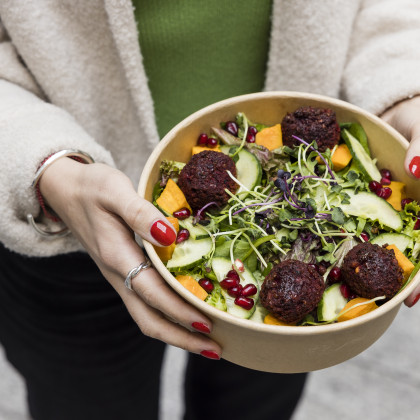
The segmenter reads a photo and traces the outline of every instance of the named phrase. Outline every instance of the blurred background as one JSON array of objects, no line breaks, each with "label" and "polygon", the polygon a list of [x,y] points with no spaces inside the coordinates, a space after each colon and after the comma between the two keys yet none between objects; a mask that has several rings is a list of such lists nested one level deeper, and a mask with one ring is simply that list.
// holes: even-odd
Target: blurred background
[{"label": "blurred background", "polygon": [[[410,310],[403,306],[390,328],[375,344],[362,354],[340,365],[312,373],[309,378],[304,395],[294,415],[293,420],[322,420],[329,419],[352,420],[356,419],[379,420],[416,420],[420,418],[420,304]],[[185,352],[179,349],[168,347],[162,377],[162,399],[160,420],[181,420],[183,411],[182,400],[182,379],[186,356]],[[0,420],[27,420],[24,385],[20,377],[6,361],[2,350],[0,356]]]}]

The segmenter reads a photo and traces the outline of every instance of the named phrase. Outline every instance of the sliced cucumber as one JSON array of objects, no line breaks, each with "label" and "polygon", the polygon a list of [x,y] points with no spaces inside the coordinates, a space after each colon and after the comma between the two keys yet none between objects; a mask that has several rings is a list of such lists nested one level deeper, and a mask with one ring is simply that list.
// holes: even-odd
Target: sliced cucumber
[{"label": "sliced cucumber", "polygon": [[378,221],[381,225],[389,227],[398,232],[402,230],[403,224],[402,220],[398,212],[385,200],[377,196],[376,194],[368,192],[360,192],[356,195],[353,189],[346,189],[341,192],[348,194],[350,198],[350,204],[341,204],[340,206],[345,214],[360,217],[374,221]]},{"label": "sliced cucumber", "polygon": [[367,136],[365,131],[361,125],[357,123],[341,123],[340,126],[342,130],[345,129],[353,135],[360,143],[368,155],[371,156],[371,153],[368,145],[368,141]]},{"label": "sliced cucumber", "polygon": [[190,239],[187,240],[176,245],[176,246],[171,259],[167,262],[167,268],[173,271],[176,271],[176,269],[187,269],[201,262],[202,258],[211,251],[212,247],[212,240],[209,238],[198,240]]},{"label": "sliced cucumber", "polygon": [[340,290],[340,283],[336,283],[326,289],[323,294],[322,298],[317,309],[318,321],[330,321],[334,320],[347,303],[347,299],[344,298]]},{"label": "sliced cucumber", "polygon": [[407,235],[399,233],[384,233],[379,235],[371,241],[372,244],[376,244],[382,246],[386,244],[391,245],[395,245],[402,253],[409,247],[413,247],[413,241],[411,237]]},{"label": "sliced cucumber", "polygon": [[355,163],[360,171],[364,174],[368,182],[369,181],[374,180],[380,182],[381,178],[381,175],[375,163],[366,151],[361,143],[347,130],[343,128],[342,132],[342,136],[352,155]]},{"label": "sliced cucumber", "polygon": [[205,302],[218,309],[226,312],[227,309],[225,299],[222,293],[222,288],[217,284],[216,284],[213,290],[207,297],[205,300]]},{"label": "sliced cucumber", "polygon": [[[249,311],[239,306],[234,303],[235,298],[229,295],[225,289],[221,289],[222,294],[225,299],[227,310],[227,312],[237,317],[247,319],[251,317],[255,311],[257,305],[254,305]],[[219,283],[225,278],[227,273],[232,269],[232,264],[230,259],[221,257],[215,257],[212,261],[212,269],[216,276]],[[250,271],[246,267],[244,272],[240,274],[240,282],[242,286],[249,284],[253,284],[257,287],[258,291],[256,295],[252,296],[255,302],[258,300],[259,291],[259,287],[258,283]]]},{"label": "sliced cucumber", "polygon": [[[260,184],[261,180],[262,172],[262,168],[260,163],[256,156],[244,149],[242,149],[238,154],[238,159],[236,163],[237,174],[237,178],[240,183],[249,190],[253,190],[256,186]],[[223,153],[228,155],[232,148],[234,154],[236,147],[229,146],[225,146],[221,146],[221,150]],[[240,187],[236,193],[237,194],[245,190],[244,188]]]},{"label": "sliced cucumber", "polygon": [[194,225],[193,222],[193,216],[191,216],[186,219],[182,220],[178,220],[181,227],[188,230],[190,234],[190,238],[197,240],[203,239],[208,237],[209,235],[207,231],[200,225],[198,224]]},{"label": "sliced cucumber", "polygon": [[251,321],[260,323],[264,323],[264,320],[266,316],[269,312],[266,308],[262,306],[260,302],[257,302],[256,307],[255,305],[255,310],[253,314],[250,318]]}]

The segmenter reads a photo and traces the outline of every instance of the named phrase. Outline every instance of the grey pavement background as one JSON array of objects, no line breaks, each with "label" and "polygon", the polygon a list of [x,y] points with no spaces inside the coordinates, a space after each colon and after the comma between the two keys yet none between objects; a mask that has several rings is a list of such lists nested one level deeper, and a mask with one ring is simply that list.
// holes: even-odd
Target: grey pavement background
[{"label": "grey pavement background", "polygon": [[[292,420],[328,420],[332,419],[349,420],[420,420],[420,302],[417,308],[409,309],[403,307],[391,327],[375,344],[362,354],[340,365],[320,371],[311,374],[302,400]],[[166,355],[163,375],[162,390],[161,420],[180,420],[182,416],[182,376],[186,354],[181,349],[169,348]],[[27,420],[25,402],[25,394],[22,380],[6,362],[0,351],[0,420]]]}]

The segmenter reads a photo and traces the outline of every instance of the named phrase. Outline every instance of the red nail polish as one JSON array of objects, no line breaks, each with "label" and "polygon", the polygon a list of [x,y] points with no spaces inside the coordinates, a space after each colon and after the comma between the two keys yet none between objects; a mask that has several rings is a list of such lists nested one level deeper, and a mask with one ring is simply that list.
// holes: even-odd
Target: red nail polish
[{"label": "red nail polish", "polygon": [[210,329],[209,328],[206,324],[199,322],[193,322],[192,325],[193,328],[198,331],[204,333],[208,334],[210,333]]},{"label": "red nail polish", "polygon": [[420,294],[418,294],[415,298],[411,306],[411,307],[415,305],[420,299]]},{"label": "red nail polish", "polygon": [[162,221],[158,220],[152,226],[150,231],[153,238],[157,241],[164,246],[168,246],[172,244],[176,239],[176,235],[175,231]]},{"label": "red nail polish", "polygon": [[409,169],[412,174],[417,178],[420,178],[420,156],[415,156],[411,161],[409,165]]},{"label": "red nail polish", "polygon": [[213,351],[203,350],[200,354],[205,357],[214,360],[220,360],[220,356],[215,352]]}]

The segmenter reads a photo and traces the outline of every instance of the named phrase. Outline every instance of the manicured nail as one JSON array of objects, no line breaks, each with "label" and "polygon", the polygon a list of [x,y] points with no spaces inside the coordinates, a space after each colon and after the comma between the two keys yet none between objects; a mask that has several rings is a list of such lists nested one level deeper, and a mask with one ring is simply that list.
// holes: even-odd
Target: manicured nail
[{"label": "manicured nail", "polygon": [[220,356],[215,352],[213,351],[203,350],[200,354],[205,357],[214,360],[220,360]]},{"label": "manicured nail", "polygon": [[192,325],[193,328],[198,331],[204,333],[208,334],[210,333],[210,329],[206,324],[199,322],[193,322]]},{"label": "manicured nail", "polygon": [[420,299],[420,294],[418,294],[413,301],[412,305],[411,306],[411,307],[415,305]]},{"label": "manicured nail", "polygon": [[150,232],[153,238],[157,241],[164,246],[169,246],[174,242],[176,238],[176,234],[173,229],[163,222],[159,220],[152,225]]},{"label": "manicured nail", "polygon": [[412,174],[417,178],[420,178],[420,156],[415,156],[411,161],[409,165],[409,169]]}]

